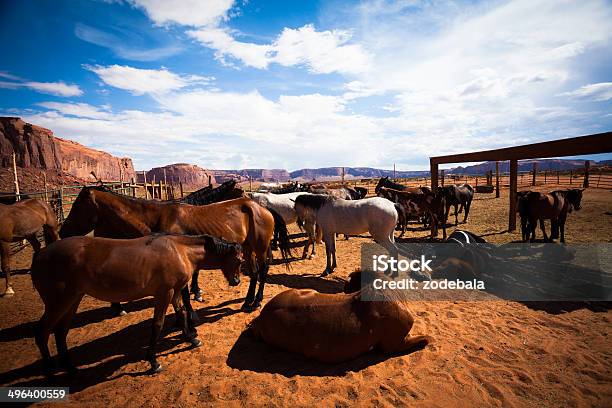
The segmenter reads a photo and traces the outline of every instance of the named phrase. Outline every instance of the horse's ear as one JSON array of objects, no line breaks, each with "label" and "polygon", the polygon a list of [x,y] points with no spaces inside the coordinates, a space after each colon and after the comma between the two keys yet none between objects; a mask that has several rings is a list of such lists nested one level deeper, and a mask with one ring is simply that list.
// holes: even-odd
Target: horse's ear
[{"label": "horse's ear", "polygon": [[294,203],[295,203],[295,199],[293,199],[289,198],[289,200],[293,202]]}]

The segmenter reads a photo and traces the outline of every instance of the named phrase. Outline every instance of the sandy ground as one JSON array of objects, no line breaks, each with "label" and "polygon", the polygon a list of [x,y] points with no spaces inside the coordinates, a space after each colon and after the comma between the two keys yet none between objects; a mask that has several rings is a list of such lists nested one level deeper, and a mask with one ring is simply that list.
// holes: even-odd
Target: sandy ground
[{"label": "sandy ground", "polygon": [[[246,278],[238,288],[229,288],[219,271],[207,271],[200,274],[200,283],[205,291],[205,303],[194,303],[202,323],[198,328],[203,347],[188,350],[177,332],[168,331],[159,348],[164,371],[154,376],[147,375],[148,363],[142,361],[150,331],[153,303],[147,299],[128,304],[129,315],[117,318],[111,317],[106,304],[88,297],[82,302],[68,337],[73,359],[81,371],[72,382],[60,374],[54,384],[71,386],[70,406],[185,406],[242,405],[269,406],[291,405],[304,406],[515,406],[592,406],[603,407],[612,405],[612,314],[606,304],[525,304],[507,301],[477,302],[413,302],[411,306],[416,320],[412,333],[431,335],[435,341],[423,350],[406,355],[389,357],[375,351],[348,363],[329,365],[312,362],[296,355],[273,349],[242,334],[245,327],[259,312],[241,313],[240,308],[247,287]],[[31,254],[28,248],[15,257],[13,267],[18,271],[14,278],[15,298],[0,298],[0,385],[43,385],[39,355],[32,336],[33,324],[42,315],[43,307],[27,273]],[[317,259],[293,262],[289,273],[283,265],[272,265],[265,300],[288,288],[312,288],[328,293],[341,291],[345,277],[359,265],[359,246],[370,239],[358,236],[347,241],[338,240],[338,269],[332,277],[319,278],[324,266],[324,251],[320,247]],[[584,210],[571,214],[566,230],[567,242],[612,242],[612,191],[590,190],[585,193]],[[520,238],[519,232],[507,233],[507,198],[496,199],[478,194],[465,229],[483,235],[491,242],[510,242]],[[428,232],[410,232],[410,240],[425,236]]]}]

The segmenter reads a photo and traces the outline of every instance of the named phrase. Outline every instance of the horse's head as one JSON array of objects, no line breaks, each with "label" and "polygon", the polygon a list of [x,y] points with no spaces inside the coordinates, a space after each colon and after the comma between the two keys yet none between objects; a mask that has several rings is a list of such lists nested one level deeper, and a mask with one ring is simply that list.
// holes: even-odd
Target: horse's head
[{"label": "horse's head", "polygon": [[331,196],[319,194],[305,194],[296,197],[294,207],[297,217],[298,225],[303,225],[306,223],[314,224],[316,221],[316,213],[324,204],[333,199]]},{"label": "horse's head", "polygon": [[218,238],[207,236],[205,248],[209,259],[209,266],[216,267],[221,269],[225,278],[231,286],[237,286],[240,282],[241,266],[244,260],[242,252],[242,247],[240,244],[234,243]]},{"label": "horse's head", "polygon": [[568,199],[569,203],[569,210],[571,213],[572,207],[577,211],[581,209],[581,205],[582,195],[584,189],[571,189],[567,191],[566,198]]},{"label": "horse's head", "polygon": [[386,176],[380,178],[375,188],[375,193],[378,195],[379,192],[381,187],[384,187],[388,181],[388,176]]},{"label": "horse's head", "polygon": [[73,203],[70,212],[68,216],[62,225],[59,234],[61,238],[66,238],[72,236],[85,235],[94,229],[98,220],[98,206],[96,202],[95,192],[96,188],[87,187],[83,187],[76,199]]}]

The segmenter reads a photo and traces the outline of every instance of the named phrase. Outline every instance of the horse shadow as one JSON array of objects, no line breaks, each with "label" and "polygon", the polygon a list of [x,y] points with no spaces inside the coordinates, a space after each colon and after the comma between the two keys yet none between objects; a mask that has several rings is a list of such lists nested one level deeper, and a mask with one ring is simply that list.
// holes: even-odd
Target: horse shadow
[{"label": "horse shadow", "polygon": [[377,350],[373,350],[349,361],[338,363],[324,363],[308,359],[300,354],[280,350],[258,340],[247,330],[241,334],[229,352],[226,363],[229,367],[240,370],[247,370],[262,373],[279,374],[285,377],[293,377],[297,375],[306,376],[329,376],[336,377],[343,376],[350,372],[358,372],[370,366],[378,364],[394,356],[410,354],[411,353],[385,354]]},{"label": "horse shadow", "polygon": [[278,273],[268,275],[266,282],[268,284],[282,285],[288,288],[299,289],[313,289],[321,293],[333,294],[343,292],[346,281],[340,278],[326,279],[314,274],[300,274],[302,275]]},{"label": "horse shadow", "polygon": [[[144,360],[151,331],[152,319],[147,319],[110,334],[81,345],[70,348],[69,352],[72,359],[80,368],[76,376],[70,377],[64,373],[60,373],[49,379],[42,376],[42,360],[40,359],[28,365],[2,373],[0,383],[18,387],[69,386],[72,392],[79,392],[89,387],[125,376],[137,377],[150,374],[148,363]],[[181,331],[171,324],[177,319],[176,314],[166,316],[163,332],[157,346],[157,356],[163,356],[176,354],[192,348],[189,344],[185,343]],[[245,299],[234,299],[222,303],[201,308],[196,311],[201,324],[214,322],[232,314],[240,313],[240,309],[233,309],[228,306],[241,302]],[[116,371],[128,364],[142,361],[143,370],[115,375]],[[92,322],[85,320],[92,316],[91,312],[98,313],[97,310],[87,311],[75,316],[75,322],[82,325]],[[18,334],[17,330],[10,331],[2,334],[2,341],[8,341]],[[142,307],[148,304],[152,305],[153,299],[146,299],[135,303],[141,303],[131,308]],[[36,322],[30,322],[31,328],[32,332]]]}]

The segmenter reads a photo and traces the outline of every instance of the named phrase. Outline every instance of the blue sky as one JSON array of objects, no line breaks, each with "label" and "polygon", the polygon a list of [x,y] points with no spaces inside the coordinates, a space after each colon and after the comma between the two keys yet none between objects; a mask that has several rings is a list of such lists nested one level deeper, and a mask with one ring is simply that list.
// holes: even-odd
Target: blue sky
[{"label": "blue sky", "polygon": [[0,114],[20,116],[32,123],[52,129],[56,135],[119,155],[133,157],[137,170],[177,162],[190,162],[206,168],[296,168],[332,166],[367,166],[404,169],[425,169],[429,156],[486,149],[612,130],[612,4],[608,1],[519,0],[511,1],[271,1],[193,0],[55,1],[0,1],[0,38],[4,47],[0,63]]}]

